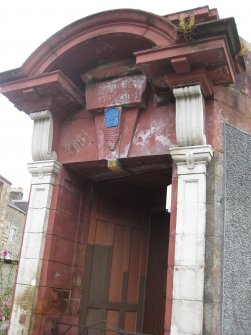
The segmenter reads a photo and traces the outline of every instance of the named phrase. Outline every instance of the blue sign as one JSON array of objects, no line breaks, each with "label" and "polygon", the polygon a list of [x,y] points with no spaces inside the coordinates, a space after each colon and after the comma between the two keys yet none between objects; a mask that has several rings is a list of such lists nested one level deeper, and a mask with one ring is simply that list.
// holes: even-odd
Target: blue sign
[{"label": "blue sign", "polygon": [[119,121],[120,111],[118,108],[112,107],[105,111],[105,125],[107,128],[114,127],[118,126],[119,125]]}]

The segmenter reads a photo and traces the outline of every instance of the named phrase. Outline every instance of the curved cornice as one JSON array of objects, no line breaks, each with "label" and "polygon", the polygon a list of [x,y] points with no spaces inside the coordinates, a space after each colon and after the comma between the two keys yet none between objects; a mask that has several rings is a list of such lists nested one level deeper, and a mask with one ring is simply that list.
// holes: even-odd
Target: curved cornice
[{"label": "curved cornice", "polygon": [[61,56],[76,46],[82,43],[98,36],[102,36],[110,34],[123,33],[142,37],[150,41],[157,46],[167,46],[175,42],[177,35],[177,27],[167,19],[151,13],[138,10],[128,9],[120,9],[118,10],[110,10],[92,15],[79,20],[67,26],[53,35],[36,49],[20,68],[3,73],[0,79],[0,82],[12,81],[24,77],[38,75],[43,73]]}]

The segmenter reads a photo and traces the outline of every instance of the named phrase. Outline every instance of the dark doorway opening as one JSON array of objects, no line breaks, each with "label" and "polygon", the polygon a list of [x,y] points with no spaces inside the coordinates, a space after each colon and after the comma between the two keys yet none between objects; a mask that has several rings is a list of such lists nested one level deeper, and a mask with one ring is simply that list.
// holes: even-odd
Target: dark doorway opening
[{"label": "dark doorway opening", "polygon": [[144,317],[143,332],[147,334],[160,335],[164,335],[164,319],[165,309],[166,287],[167,266],[168,264],[167,260],[168,252],[169,221],[169,213],[165,211],[157,213],[153,213],[151,216],[149,240],[148,253],[148,262],[146,286],[145,305]]},{"label": "dark doorway opening", "polygon": [[171,168],[130,175],[93,183],[93,201],[85,265],[84,292],[80,312],[80,324],[92,324],[106,319],[109,324],[127,331],[159,335],[164,333],[165,298],[169,234],[169,215],[165,210],[166,198],[166,188],[171,182]]}]

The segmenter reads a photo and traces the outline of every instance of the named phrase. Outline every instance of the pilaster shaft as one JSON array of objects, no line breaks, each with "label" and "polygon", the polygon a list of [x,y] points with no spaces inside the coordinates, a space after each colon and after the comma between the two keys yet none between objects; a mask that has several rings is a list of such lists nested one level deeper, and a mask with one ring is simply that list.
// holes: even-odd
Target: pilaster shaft
[{"label": "pilaster shaft", "polygon": [[60,170],[61,164],[56,161],[51,160],[49,161],[41,161],[28,164],[28,168],[32,176],[31,189],[29,205],[26,221],[24,236],[15,292],[11,321],[8,335],[26,335],[30,334],[31,322],[32,315],[35,303],[37,288],[39,284],[42,262],[44,254],[44,247],[47,234],[47,228],[53,188],[56,176]]},{"label": "pilaster shaft", "polygon": [[176,224],[175,249],[174,267],[173,288],[173,299],[172,314],[171,335],[180,334],[201,335],[203,323],[203,304],[204,276],[205,260],[204,262],[205,248],[206,205],[206,165],[211,160],[213,153],[211,146],[207,145],[200,146],[177,148],[170,149],[173,160],[177,161],[178,173],[177,217]]},{"label": "pilaster shaft", "polygon": [[171,329],[171,335],[201,335],[203,327],[203,304],[204,282],[205,256],[206,205],[206,166],[213,156],[213,151],[210,145],[206,145],[206,139],[204,129],[204,99],[199,84],[194,86],[182,87],[174,89],[173,92],[176,99],[176,135],[178,147],[170,149],[171,156],[177,162],[178,184],[176,228],[175,243],[175,250],[173,276],[173,295]]}]

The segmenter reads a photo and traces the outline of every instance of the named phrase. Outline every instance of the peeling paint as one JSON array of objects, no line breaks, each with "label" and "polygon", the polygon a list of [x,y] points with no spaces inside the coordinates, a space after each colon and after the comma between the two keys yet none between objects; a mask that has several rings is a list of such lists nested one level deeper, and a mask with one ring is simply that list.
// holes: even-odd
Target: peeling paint
[{"label": "peeling paint", "polygon": [[159,142],[164,146],[169,146],[169,147],[171,146],[171,142],[166,136],[162,135],[157,135],[156,138],[157,141]]},{"label": "peeling paint", "polygon": [[142,144],[144,145],[146,141],[148,141],[151,136],[154,135],[158,134],[160,131],[160,126],[158,122],[154,121],[151,126],[148,130],[141,130],[136,132],[136,135],[134,141],[135,144]]},{"label": "peeling paint", "polygon": [[124,77],[102,82],[96,83],[98,84],[87,85],[85,93],[86,97],[86,105],[88,110],[97,109],[118,105],[124,105],[143,104],[143,97],[145,90],[147,86],[147,78],[143,75],[133,75],[135,76]]},{"label": "peeling paint", "polygon": [[150,124],[147,129],[137,129],[133,140],[133,144],[137,146],[140,146],[144,151],[145,152],[149,152],[150,149],[154,147],[156,152],[156,150],[163,151],[163,147],[164,147],[166,151],[172,144],[170,139],[165,134],[166,128],[166,124],[162,122],[164,121],[162,120],[153,120]]}]

